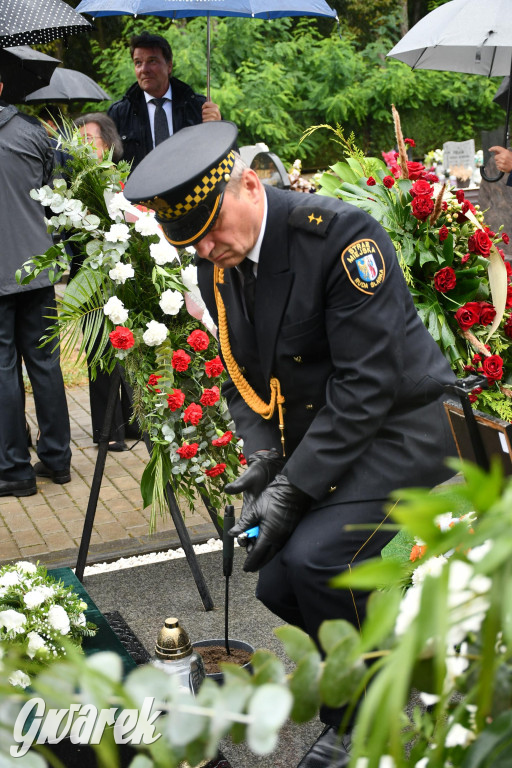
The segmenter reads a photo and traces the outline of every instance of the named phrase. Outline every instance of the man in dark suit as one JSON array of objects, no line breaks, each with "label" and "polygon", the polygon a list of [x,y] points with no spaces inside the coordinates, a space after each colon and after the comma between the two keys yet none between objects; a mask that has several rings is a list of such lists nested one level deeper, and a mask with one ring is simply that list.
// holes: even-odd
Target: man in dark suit
[{"label": "man in dark suit", "polygon": [[132,170],[161,141],[185,127],[209,121],[217,121],[221,119],[220,112],[217,104],[194,92],[186,83],[172,76],[173,62],[171,47],[165,38],[145,32],[132,38],[130,42],[130,52],[134,65],[137,82],[132,85],[123,97],[109,108],[108,114],[114,121],[123,142],[124,150],[123,159],[132,162]]},{"label": "man in dark suit", "polygon": [[[220,350],[230,378],[222,388],[250,465],[243,476],[226,488],[229,493],[244,492],[242,514],[232,536],[259,525],[259,534],[245,561],[244,570],[260,572],[257,595],[279,617],[302,628],[317,640],[319,625],[326,619],[346,619],[358,627],[364,618],[367,594],[331,589],[329,579],[359,561],[377,555],[393,535],[383,530],[388,494],[396,488],[415,485],[433,486],[451,476],[443,458],[456,452],[442,405],[443,385],[454,380],[454,374],[417,314],[389,238],[378,222],[357,208],[336,199],[302,195],[263,186],[255,172],[245,167],[233,151],[237,129],[230,123],[189,128],[143,162],[124,190],[128,199],[153,207],[170,242],[179,247],[194,244],[199,257],[198,276],[203,299],[219,327]],[[327,727],[299,767],[347,766],[349,758],[345,743],[336,741],[342,711],[324,708],[320,715]],[[175,165],[187,145],[187,161]]]}]

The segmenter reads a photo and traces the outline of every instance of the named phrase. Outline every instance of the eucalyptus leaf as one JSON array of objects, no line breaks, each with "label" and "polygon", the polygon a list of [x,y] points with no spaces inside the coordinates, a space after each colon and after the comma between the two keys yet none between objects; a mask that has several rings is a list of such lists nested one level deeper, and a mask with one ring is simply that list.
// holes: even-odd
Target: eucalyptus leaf
[{"label": "eucalyptus leaf", "polygon": [[247,727],[247,743],[250,749],[257,755],[264,755],[270,753],[277,745],[278,733],[291,711],[293,700],[289,690],[273,684],[267,684],[257,689],[248,706],[248,714],[254,719]]}]

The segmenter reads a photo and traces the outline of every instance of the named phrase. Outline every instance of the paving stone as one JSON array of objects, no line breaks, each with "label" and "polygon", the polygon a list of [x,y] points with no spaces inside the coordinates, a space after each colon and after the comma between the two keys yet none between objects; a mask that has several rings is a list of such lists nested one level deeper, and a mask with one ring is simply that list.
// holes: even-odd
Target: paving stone
[{"label": "paving stone", "polygon": [[43,543],[43,539],[40,533],[33,527],[31,529],[23,530],[18,530],[13,532],[13,537],[15,541],[20,548],[21,549],[28,546],[35,545],[40,545]]}]

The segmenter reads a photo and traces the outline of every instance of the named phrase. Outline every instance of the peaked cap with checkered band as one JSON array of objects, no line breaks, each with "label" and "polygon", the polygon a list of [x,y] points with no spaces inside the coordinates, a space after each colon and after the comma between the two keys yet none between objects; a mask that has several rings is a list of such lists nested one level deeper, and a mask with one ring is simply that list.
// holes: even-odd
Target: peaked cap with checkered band
[{"label": "peaked cap with checkered band", "polygon": [[123,191],[126,198],[133,203],[142,204],[155,211],[156,218],[161,224],[167,239],[175,246],[189,246],[199,241],[213,226],[221,208],[225,186],[229,180],[235,157],[234,150],[238,132],[235,124],[227,121],[215,121],[184,128],[160,144],[143,159],[130,176]]}]

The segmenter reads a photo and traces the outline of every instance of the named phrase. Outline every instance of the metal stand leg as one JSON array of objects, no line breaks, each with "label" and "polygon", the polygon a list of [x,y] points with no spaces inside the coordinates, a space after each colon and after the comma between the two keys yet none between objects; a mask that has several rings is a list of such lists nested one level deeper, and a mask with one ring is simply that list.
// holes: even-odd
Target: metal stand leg
[{"label": "metal stand leg", "polygon": [[[99,440],[98,453],[81,539],[75,573],[78,579],[82,582],[88,552],[104,469],[114,414],[116,397],[120,386],[127,387],[121,367],[117,365],[112,374],[104,422]],[[166,493],[170,513],[201,598],[205,610],[211,610],[215,607],[192,546],[188,530],[185,525],[171,485],[167,482]],[[150,455],[152,451],[151,441],[146,433],[143,439]],[[212,517],[211,506],[207,497],[203,497],[204,503]],[[218,526],[215,515],[214,525]]]}]

